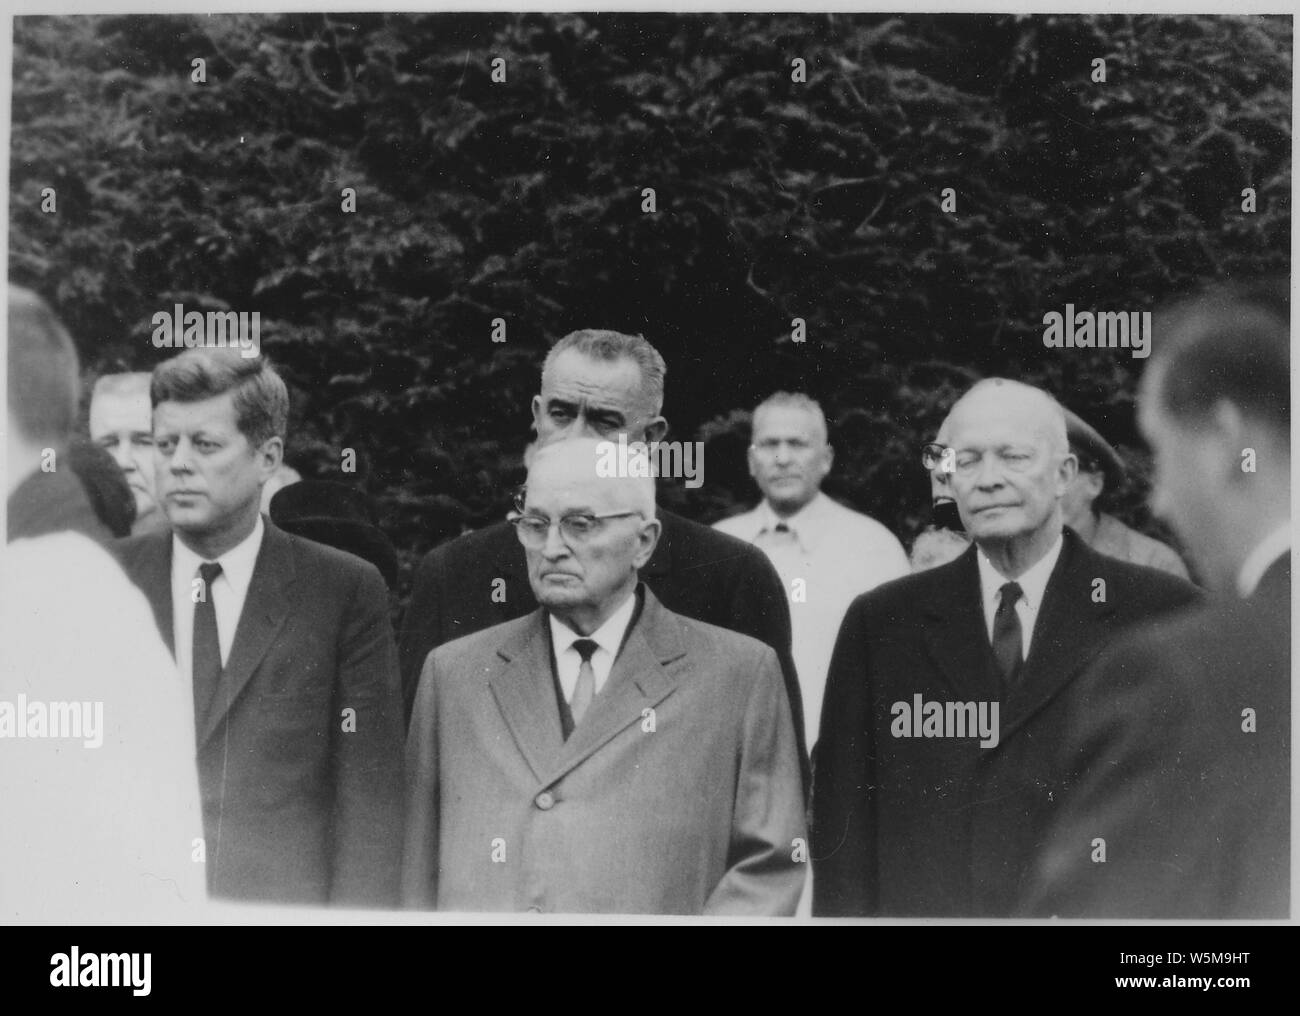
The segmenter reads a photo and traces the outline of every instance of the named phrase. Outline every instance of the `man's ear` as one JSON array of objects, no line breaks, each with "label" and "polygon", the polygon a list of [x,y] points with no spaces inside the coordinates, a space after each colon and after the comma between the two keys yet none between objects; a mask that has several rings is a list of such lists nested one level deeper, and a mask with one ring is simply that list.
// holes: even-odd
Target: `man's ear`
[{"label": "man's ear", "polygon": [[662,524],[657,518],[652,518],[643,523],[637,535],[638,545],[637,551],[634,557],[634,565],[639,570],[649,561],[656,547],[661,534]]},{"label": "man's ear", "polygon": [[645,442],[650,443],[662,441],[668,430],[668,423],[665,417],[661,415],[653,418],[648,424],[645,429]]},{"label": "man's ear", "polygon": [[540,394],[535,394],[531,401],[531,411],[534,428],[537,429],[542,409],[542,402]]},{"label": "man's ear", "polygon": [[268,479],[277,471],[283,460],[283,439],[277,435],[266,440],[257,450],[259,465],[263,474],[263,480]]},{"label": "man's ear", "polygon": [[1063,459],[1058,471],[1058,497],[1063,497],[1078,473],[1078,457],[1070,451]]}]

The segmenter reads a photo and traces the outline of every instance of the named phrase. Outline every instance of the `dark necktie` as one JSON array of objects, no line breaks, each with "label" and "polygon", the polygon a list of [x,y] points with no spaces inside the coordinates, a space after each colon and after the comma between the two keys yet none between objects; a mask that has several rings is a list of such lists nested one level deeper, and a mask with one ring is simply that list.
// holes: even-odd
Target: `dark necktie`
[{"label": "dark necktie", "polygon": [[1003,676],[1005,687],[1013,687],[1016,683],[1022,660],[1022,631],[1018,613],[1014,607],[1023,594],[1017,582],[1008,582],[1001,587],[999,604],[996,610],[993,623],[992,646]]},{"label": "dark necktie", "polygon": [[792,529],[784,522],[779,522],[770,530],[764,530],[754,543],[761,547],[781,547],[793,545],[796,538]]},{"label": "dark necktie", "polygon": [[192,673],[196,724],[201,724],[209,709],[223,669],[212,588],[213,583],[223,570],[219,563],[202,563],[199,568],[199,574],[202,584],[202,597],[195,605],[192,652]]},{"label": "dark necktie", "polygon": [[581,656],[581,661],[577,681],[570,705],[570,710],[575,727],[580,723],[595,694],[595,676],[591,658],[599,644],[590,639],[577,639],[572,644]]}]

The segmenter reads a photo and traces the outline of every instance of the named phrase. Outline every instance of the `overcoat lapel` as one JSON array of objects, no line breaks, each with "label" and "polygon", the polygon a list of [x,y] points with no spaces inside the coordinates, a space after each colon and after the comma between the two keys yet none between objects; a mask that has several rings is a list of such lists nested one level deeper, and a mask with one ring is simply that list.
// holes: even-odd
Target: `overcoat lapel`
[{"label": "overcoat lapel", "polygon": [[537,780],[541,783],[545,773],[554,768],[564,744],[551,674],[551,650],[545,611],[539,609],[530,614],[523,628],[497,650],[502,666],[489,680],[491,692],[518,748]]},{"label": "overcoat lapel", "polygon": [[613,666],[607,682],[567,742],[563,740],[551,674],[551,651],[546,612],[540,609],[531,615],[525,628],[497,651],[505,663],[489,681],[493,696],[519,750],[541,785],[551,785],[591,756],[629,725],[643,721],[643,709],[653,708],[674,690],[677,682],[664,667],[686,654],[677,628],[649,589],[641,586],[644,603],[640,614]]},{"label": "overcoat lapel", "polygon": [[1072,531],[1065,530],[1062,550],[1045,590],[1044,599],[1036,620],[1028,656],[1015,689],[1002,707],[1002,742],[1062,691],[1106,645],[1107,619],[1117,608],[1110,595],[1097,599],[1105,587],[1093,585],[1096,578],[1110,584],[1104,557],[1088,549]]},{"label": "overcoat lapel", "polygon": [[665,670],[665,665],[686,655],[679,632],[653,594],[643,586],[644,603],[641,614],[617,658],[605,686],[566,743],[559,765],[545,780],[549,783],[554,782],[589,758],[628,726],[645,721],[644,710],[653,708],[676,689],[676,679]]},{"label": "overcoat lapel", "polygon": [[1000,696],[1000,677],[995,671],[982,609],[976,549],[973,545],[945,569],[950,580],[940,586],[937,594],[922,608],[928,619],[923,628],[926,649],[933,663],[950,687],[952,701],[991,701]]}]

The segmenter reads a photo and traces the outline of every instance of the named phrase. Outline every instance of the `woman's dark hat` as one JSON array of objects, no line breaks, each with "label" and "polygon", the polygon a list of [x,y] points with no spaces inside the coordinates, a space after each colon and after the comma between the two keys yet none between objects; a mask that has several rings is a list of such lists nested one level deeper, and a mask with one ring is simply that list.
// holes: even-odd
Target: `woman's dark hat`
[{"label": "woman's dark hat", "polygon": [[369,498],[360,490],[334,482],[305,480],[287,485],[273,495],[268,511],[273,523],[288,532],[350,553],[374,564],[391,589],[396,581],[398,565],[395,548],[373,521],[374,513]]},{"label": "woman's dark hat", "polygon": [[1064,412],[1066,423],[1068,440],[1071,447],[1092,459],[1101,470],[1108,490],[1113,490],[1119,486],[1125,476],[1125,465],[1120,456],[1098,431],[1071,410],[1065,407]]}]

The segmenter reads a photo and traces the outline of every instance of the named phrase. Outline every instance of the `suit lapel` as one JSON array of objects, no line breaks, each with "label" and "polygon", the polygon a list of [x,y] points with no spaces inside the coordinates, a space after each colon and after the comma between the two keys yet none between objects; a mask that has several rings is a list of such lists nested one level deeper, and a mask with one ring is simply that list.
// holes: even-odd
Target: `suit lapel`
[{"label": "suit lapel", "polygon": [[200,749],[218,728],[278,636],[294,605],[292,586],[296,580],[291,538],[265,519],[265,531],[228,660],[223,670],[208,713],[202,719],[198,741]]},{"label": "suit lapel", "polygon": [[1070,531],[1066,529],[1061,554],[1049,579],[1035,624],[1029,652],[1016,688],[1002,707],[1002,737],[1004,741],[1072,681],[1105,646],[1105,618],[1117,609],[1110,597],[1099,603],[1093,599],[1094,580],[1099,578],[1110,584],[1104,557],[1091,551]]},{"label": "suit lapel", "polygon": [[973,543],[957,560],[934,571],[936,579],[943,575],[934,596],[922,606],[929,620],[923,627],[926,648],[932,660],[952,689],[952,699],[958,701],[995,699],[999,696],[998,675],[991,670],[991,652],[983,609],[975,547]]},{"label": "suit lapel", "polygon": [[518,747],[536,778],[540,781],[555,765],[564,745],[551,673],[551,651],[545,611],[539,609],[530,614],[522,631],[497,650],[504,663],[500,670],[490,678],[489,685],[498,707]]},{"label": "suit lapel", "polygon": [[643,710],[654,707],[676,688],[676,679],[668,674],[663,666],[685,655],[679,632],[650,590],[642,585],[644,599],[641,615],[616,660],[605,686],[563,747],[563,753],[557,765],[545,775],[543,782],[549,785],[582,763],[630,725],[643,721]]}]

